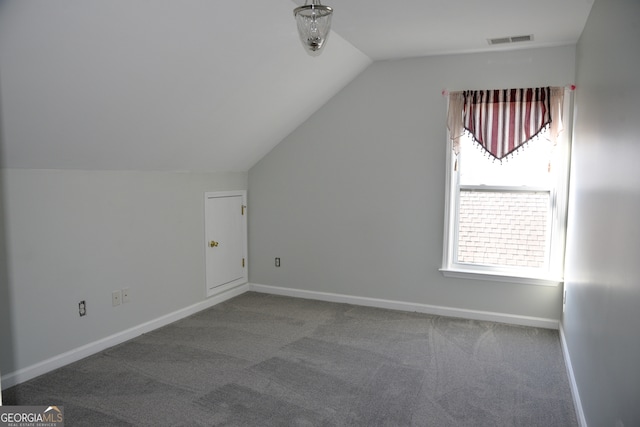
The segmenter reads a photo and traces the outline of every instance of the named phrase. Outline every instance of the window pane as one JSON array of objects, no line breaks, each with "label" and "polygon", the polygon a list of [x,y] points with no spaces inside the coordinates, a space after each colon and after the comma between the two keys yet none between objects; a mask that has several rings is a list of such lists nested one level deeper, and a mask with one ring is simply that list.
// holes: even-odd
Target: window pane
[{"label": "window pane", "polygon": [[537,268],[544,267],[547,257],[547,228],[550,196],[548,192],[511,192],[489,191],[470,191],[461,189],[459,205],[458,239],[457,262],[497,266]]},{"label": "window pane", "polygon": [[552,146],[551,142],[546,138],[546,129],[540,138],[534,139],[524,146],[521,151],[505,159],[501,162],[493,159],[476,143],[466,135],[460,139],[461,146],[459,168],[460,185],[529,186],[549,186],[551,177],[549,170],[549,163]]}]

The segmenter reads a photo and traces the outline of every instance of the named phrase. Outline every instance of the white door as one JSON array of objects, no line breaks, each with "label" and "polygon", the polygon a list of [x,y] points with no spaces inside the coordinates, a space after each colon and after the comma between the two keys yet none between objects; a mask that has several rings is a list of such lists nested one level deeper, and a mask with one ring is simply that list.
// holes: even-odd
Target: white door
[{"label": "white door", "polygon": [[246,240],[246,217],[245,192],[218,192],[205,194],[205,247],[207,296],[222,292],[239,284],[247,283]]}]

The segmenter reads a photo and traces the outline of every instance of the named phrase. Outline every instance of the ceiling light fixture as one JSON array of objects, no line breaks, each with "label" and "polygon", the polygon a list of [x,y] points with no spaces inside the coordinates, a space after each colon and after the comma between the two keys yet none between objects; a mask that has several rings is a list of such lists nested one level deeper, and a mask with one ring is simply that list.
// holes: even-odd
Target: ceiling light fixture
[{"label": "ceiling light fixture", "polygon": [[294,16],[296,20],[299,34],[302,43],[311,55],[319,55],[325,43],[330,31],[331,21],[333,10],[332,8],[321,4],[319,0],[312,0],[310,5],[309,0],[305,0],[305,5],[294,9]]}]

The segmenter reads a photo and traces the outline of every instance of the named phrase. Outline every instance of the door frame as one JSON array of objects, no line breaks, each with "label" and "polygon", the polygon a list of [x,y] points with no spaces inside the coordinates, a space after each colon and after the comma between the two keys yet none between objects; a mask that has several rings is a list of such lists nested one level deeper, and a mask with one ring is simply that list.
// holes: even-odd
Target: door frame
[{"label": "door frame", "polygon": [[[247,199],[246,190],[234,190],[232,191],[225,191],[205,192],[203,200],[203,211],[204,215],[203,234],[203,258],[205,265],[205,292],[207,298],[227,291],[240,285],[248,283],[248,260],[247,237]],[[242,228],[242,240],[244,264],[242,277],[232,282],[214,288],[210,290],[208,289],[209,277],[211,273],[207,265],[206,252],[208,247],[207,234],[207,200],[212,198],[231,197],[238,197],[242,198],[243,213]]]}]

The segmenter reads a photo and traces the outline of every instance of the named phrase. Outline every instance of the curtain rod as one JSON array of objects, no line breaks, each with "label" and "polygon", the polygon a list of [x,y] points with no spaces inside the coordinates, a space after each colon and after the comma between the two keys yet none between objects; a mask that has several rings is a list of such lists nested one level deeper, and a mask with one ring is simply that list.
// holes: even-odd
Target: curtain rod
[{"label": "curtain rod", "polygon": [[[564,89],[570,91],[575,91],[576,89],[576,85],[574,84],[564,85]],[[441,91],[443,97],[449,96],[448,95],[452,92],[456,92],[454,91],[450,91],[447,89],[443,89],[442,92]]]}]

